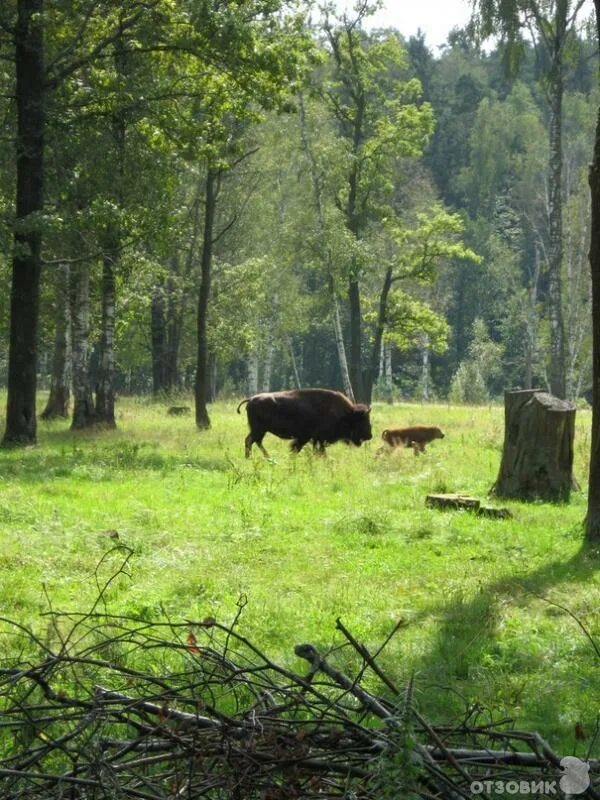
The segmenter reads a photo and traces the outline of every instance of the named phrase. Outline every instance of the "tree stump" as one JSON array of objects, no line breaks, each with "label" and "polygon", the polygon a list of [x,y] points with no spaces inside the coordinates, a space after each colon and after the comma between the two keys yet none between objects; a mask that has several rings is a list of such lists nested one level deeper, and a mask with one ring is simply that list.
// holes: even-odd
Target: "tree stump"
[{"label": "tree stump", "polygon": [[498,497],[526,500],[568,501],[573,483],[572,465],[575,417],[576,409],[574,404],[555,397],[541,390],[525,390],[505,392],[505,430],[503,452],[499,474],[493,490]]}]

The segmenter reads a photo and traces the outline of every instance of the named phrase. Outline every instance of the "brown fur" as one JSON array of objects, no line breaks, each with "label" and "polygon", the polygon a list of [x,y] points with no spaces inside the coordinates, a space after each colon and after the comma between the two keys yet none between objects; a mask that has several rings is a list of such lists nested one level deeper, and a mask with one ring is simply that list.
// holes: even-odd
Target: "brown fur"
[{"label": "brown fur", "polygon": [[[435,439],[445,437],[439,427],[431,426],[409,426],[392,429],[387,429],[382,432],[382,438],[388,449],[393,449],[399,447],[412,447],[416,456],[421,452],[425,452],[425,446]],[[387,448],[384,446],[377,452],[384,452]]]}]

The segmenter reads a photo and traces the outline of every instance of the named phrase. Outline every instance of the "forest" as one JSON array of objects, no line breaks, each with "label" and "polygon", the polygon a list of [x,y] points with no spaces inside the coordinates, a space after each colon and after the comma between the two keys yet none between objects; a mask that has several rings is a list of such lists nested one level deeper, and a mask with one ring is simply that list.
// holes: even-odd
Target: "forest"
[{"label": "forest", "polygon": [[0,273],[6,289],[0,307],[0,381],[9,385],[10,346],[20,387],[8,413],[7,440],[35,440],[35,388],[52,390],[43,417],[72,414],[73,428],[114,423],[115,394],[196,392],[196,425],[209,426],[208,403],[216,398],[296,386],[335,386],[358,400],[443,399],[461,403],[487,403],[511,387],[542,387],[569,399],[591,395],[591,285],[588,258],[590,227],[588,173],[598,101],[597,41],[580,3],[549,4],[546,18],[533,19],[515,34],[514,21],[486,16],[484,5],[469,28],[453,30],[436,55],[421,34],[406,40],[396,31],[368,27],[374,6],[361,1],[352,12],[260,0],[236,4],[128,0],[124,3],[80,2],[54,8],[33,1],[3,6],[0,25],[5,132],[0,149],[0,181],[4,222]]},{"label": "forest", "polygon": [[[434,50],[421,32],[411,37],[372,25],[379,1],[359,0],[344,11],[338,3],[288,0],[0,0],[0,101],[5,125],[0,147],[0,397],[5,408],[0,460],[0,800],[206,797],[212,800],[453,800],[496,795],[600,798],[600,717],[598,695],[600,570],[600,0],[470,0],[471,20]],[[296,429],[285,416],[289,407],[303,410]],[[277,424],[259,426],[275,404]]]}]

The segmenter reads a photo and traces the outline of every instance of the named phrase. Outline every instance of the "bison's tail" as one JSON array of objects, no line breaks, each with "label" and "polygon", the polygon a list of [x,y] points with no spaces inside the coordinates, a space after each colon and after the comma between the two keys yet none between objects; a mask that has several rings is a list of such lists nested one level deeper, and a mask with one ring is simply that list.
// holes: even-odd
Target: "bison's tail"
[{"label": "bison's tail", "polygon": [[381,438],[385,440],[386,440],[386,436],[388,433],[388,429],[386,429],[382,431]]},{"label": "bison's tail", "polygon": [[240,410],[243,405],[249,402],[249,398],[245,398],[247,399],[242,400],[240,404],[239,404],[237,408],[237,412],[238,414],[241,413]]}]

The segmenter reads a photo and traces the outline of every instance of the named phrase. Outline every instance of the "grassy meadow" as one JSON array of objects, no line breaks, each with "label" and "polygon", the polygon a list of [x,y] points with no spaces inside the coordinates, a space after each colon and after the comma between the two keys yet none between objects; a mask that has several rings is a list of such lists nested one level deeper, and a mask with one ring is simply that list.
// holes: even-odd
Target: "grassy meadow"
[{"label": "grassy meadow", "polygon": [[[238,628],[274,658],[304,672],[292,651],[295,644],[308,641],[325,650],[342,643],[334,624],[338,615],[357,637],[376,650],[399,618],[407,621],[381,654],[381,664],[400,683],[415,674],[417,702],[423,713],[435,722],[461,720],[469,709],[482,720],[514,717],[516,728],[540,730],[560,752],[600,755],[594,736],[600,712],[599,658],[569,609],[593,636],[599,632],[600,553],[581,545],[591,417],[589,411],[578,411],[575,472],[583,491],[573,493],[570,505],[509,503],[514,519],[496,520],[424,508],[425,495],[431,491],[465,492],[484,499],[498,471],[503,435],[502,407],[461,408],[444,405],[375,405],[372,414],[374,441],[359,449],[339,444],[329,448],[327,458],[314,457],[309,448],[294,457],[285,442],[266,436],[269,462],[256,449],[251,460],[244,459],[245,415],[235,414],[236,403],[219,403],[211,408],[212,430],[196,432],[192,417],[167,417],[165,404],[122,398],[118,404],[118,431],[72,434],[66,422],[40,423],[38,447],[0,452],[0,615],[23,622],[43,633],[47,608],[84,611],[92,606],[100,586],[123,562],[122,544],[133,550],[125,572],[112,582],[106,596],[109,611],[153,619],[192,620],[213,616],[225,623],[234,619],[240,595],[248,599]],[[411,424],[438,424],[447,434],[417,459],[410,450],[375,458],[379,434],[385,426]],[[338,650],[334,659],[342,669],[356,667],[348,650]],[[581,724],[588,738],[576,742],[575,725]]]}]

